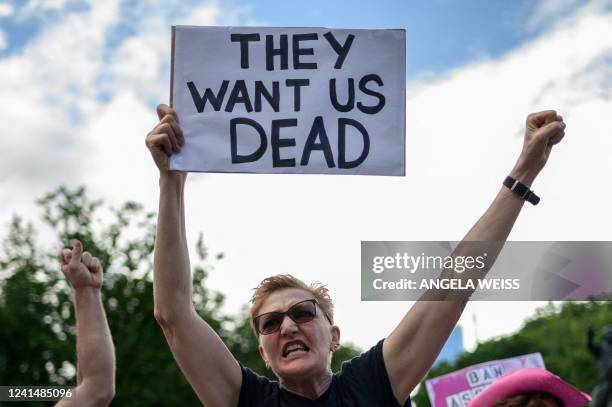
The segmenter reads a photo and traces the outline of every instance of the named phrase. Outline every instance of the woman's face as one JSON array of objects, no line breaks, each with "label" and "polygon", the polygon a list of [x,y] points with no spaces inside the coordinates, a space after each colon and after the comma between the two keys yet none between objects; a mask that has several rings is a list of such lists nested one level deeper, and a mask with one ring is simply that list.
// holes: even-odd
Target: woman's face
[{"label": "woman's face", "polygon": [[[291,318],[285,316],[279,330],[271,334],[259,336],[259,352],[263,359],[280,379],[301,379],[326,373],[330,367],[330,350],[339,343],[340,334],[339,328],[330,324],[317,304],[316,316],[313,320],[300,324],[295,323]],[[259,315],[269,312],[285,312],[292,306],[302,301],[313,299],[313,295],[307,291],[296,288],[286,288],[272,293],[263,303],[258,313]]]}]

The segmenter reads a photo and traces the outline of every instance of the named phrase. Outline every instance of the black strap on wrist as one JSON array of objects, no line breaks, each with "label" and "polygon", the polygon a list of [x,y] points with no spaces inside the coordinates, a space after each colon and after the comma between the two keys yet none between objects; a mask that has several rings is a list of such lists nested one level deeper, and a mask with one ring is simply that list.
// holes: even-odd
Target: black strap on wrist
[{"label": "black strap on wrist", "polygon": [[536,205],[539,203],[540,199],[537,195],[524,184],[508,175],[502,184],[507,187],[511,190],[511,191],[520,196],[524,200],[529,202],[534,205]]}]

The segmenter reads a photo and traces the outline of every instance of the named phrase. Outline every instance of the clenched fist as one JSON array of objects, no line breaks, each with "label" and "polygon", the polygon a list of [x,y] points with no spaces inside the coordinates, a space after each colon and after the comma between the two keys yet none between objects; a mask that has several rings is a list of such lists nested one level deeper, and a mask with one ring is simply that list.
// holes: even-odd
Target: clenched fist
[{"label": "clenched fist", "polygon": [[83,252],[83,248],[81,242],[76,240],[72,250],[67,249],[63,249],[61,253],[61,270],[72,287],[76,290],[87,287],[100,289],[102,285],[102,267],[98,259],[94,257],[88,252]]},{"label": "clenched fist", "polygon": [[526,122],[526,130],[524,140],[523,148],[512,174],[515,178],[520,180],[528,185],[532,183],[535,178],[545,165],[555,144],[559,143],[564,138],[566,125],[562,117],[553,110],[548,110],[528,115]]},{"label": "clenched fist", "polygon": [[181,149],[185,142],[183,134],[178,124],[178,117],[174,109],[161,103],[157,108],[157,113],[160,121],[146,137],[146,144],[157,166],[162,173],[169,171],[169,157],[174,154],[178,153]]}]

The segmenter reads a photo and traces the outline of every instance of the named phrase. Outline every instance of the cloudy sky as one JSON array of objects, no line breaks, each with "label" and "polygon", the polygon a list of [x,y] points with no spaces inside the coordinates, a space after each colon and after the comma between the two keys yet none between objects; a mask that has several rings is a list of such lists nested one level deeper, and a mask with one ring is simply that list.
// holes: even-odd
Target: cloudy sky
[{"label": "cloudy sky", "polygon": [[[407,28],[407,177],[388,177],[190,174],[186,194],[190,244],[201,230],[212,251],[223,251],[226,257],[210,276],[210,286],[227,294],[227,310],[234,313],[250,298],[251,288],[267,275],[290,272],[308,281],[325,281],[335,299],[343,338],[365,348],[388,334],[412,304],[360,302],[360,241],[365,240],[460,240],[490,203],[520,152],[525,116],[532,111],[556,108],[568,122],[567,135],[532,188],[543,198],[538,207],[525,207],[512,233],[512,240],[612,240],[610,177],[612,165],[612,0],[381,1],[357,5],[354,1],[258,2],[30,0],[0,3],[0,108],[2,158],[0,162],[0,220],[4,229],[13,212],[35,219],[34,199],[60,185],[87,185],[92,194],[113,204],[133,199],[156,211],[158,191],[157,172],[144,145],[144,136],[156,124],[155,104],[168,101],[171,24],[289,26],[323,26],[341,28]],[[540,303],[470,303],[461,321],[469,348],[479,340],[515,331]]]}]

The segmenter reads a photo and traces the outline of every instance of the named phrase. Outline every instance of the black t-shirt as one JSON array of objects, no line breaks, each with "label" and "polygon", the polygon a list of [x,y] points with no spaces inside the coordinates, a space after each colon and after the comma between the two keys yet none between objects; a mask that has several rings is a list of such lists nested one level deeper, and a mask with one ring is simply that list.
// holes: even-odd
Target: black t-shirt
[{"label": "black t-shirt", "polygon": [[[330,386],[319,398],[312,400],[291,393],[279,387],[278,383],[256,374],[251,370],[241,365],[242,373],[242,382],[238,407],[396,407],[400,407],[394,396],[384,363],[382,351],[383,339],[373,348],[359,356],[343,363],[340,371],[334,374]],[[410,400],[407,400],[404,406],[410,406]]]}]

